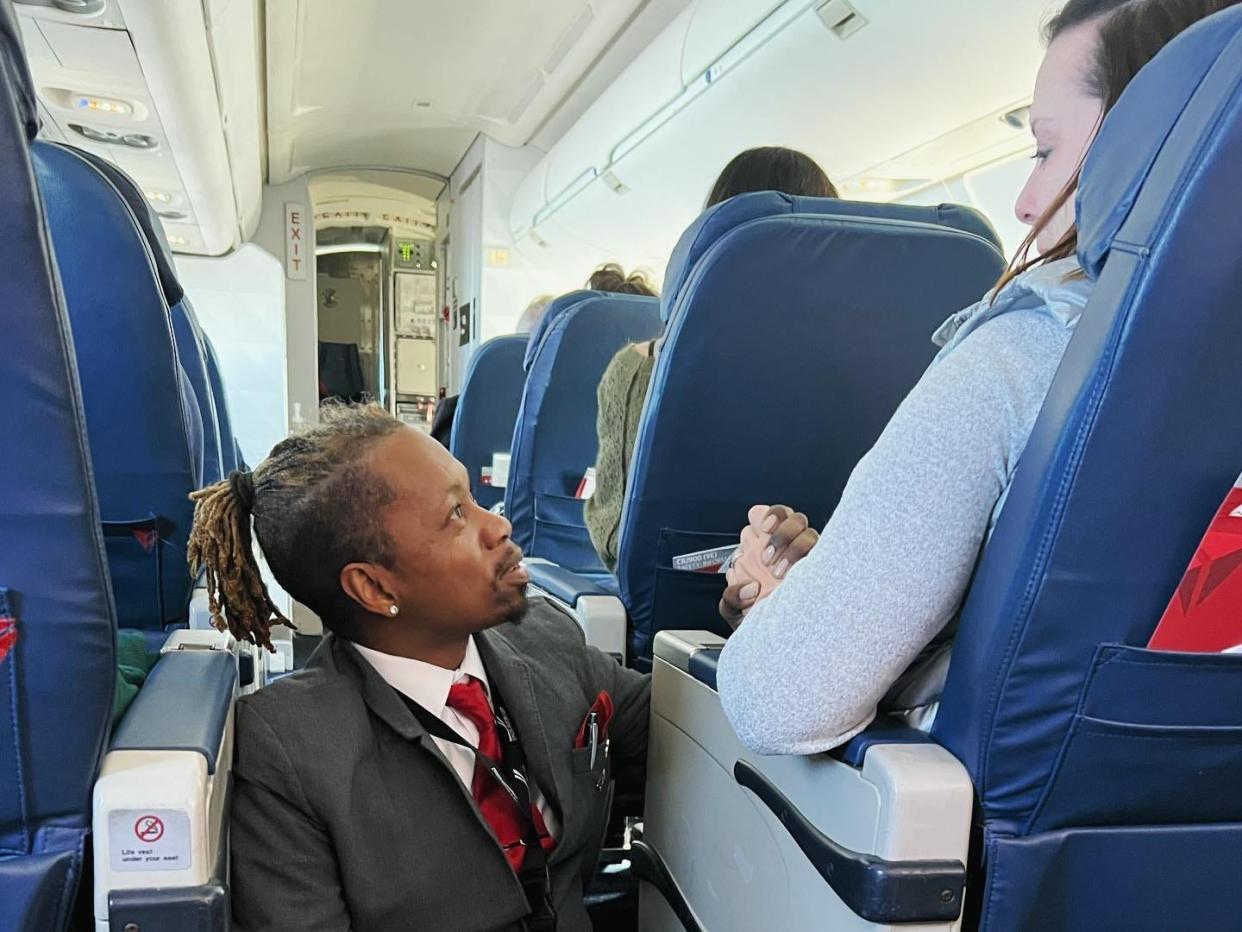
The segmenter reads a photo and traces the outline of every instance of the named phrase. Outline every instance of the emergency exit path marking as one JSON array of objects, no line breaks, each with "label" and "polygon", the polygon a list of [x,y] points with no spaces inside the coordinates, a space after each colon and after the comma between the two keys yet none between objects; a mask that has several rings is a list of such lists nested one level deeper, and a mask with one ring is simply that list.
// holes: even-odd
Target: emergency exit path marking
[{"label": "emergency exit path marking", "polygon": [[153,843],[159,840],[164,834],[164,823],[156,816],[142,816],[136,822],[134,828],[135,835],[140,840],[147,843]]}]

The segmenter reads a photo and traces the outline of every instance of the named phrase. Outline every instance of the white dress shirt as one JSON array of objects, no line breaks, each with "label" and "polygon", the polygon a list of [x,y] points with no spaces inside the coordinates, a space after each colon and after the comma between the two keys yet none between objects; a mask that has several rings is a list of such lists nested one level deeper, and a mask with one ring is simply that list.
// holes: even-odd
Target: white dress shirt
[{"label": "white dress shirt", "polygon": [[[471,721],[447,705],[450,688],[470,676],[482,682],[488,701],[492,702],[490,683],[472,635],[461,666],[453,671],[415,659],[385,654],[355,643],[355,647],[388,684],[440,719],[475,749],[479,743],[479,731]],[[471,793],[475,764],[475,754],[471,750],[433,735],[433,739],[454,770],[467,791]],[[533,802],[538,808],[552,837],[558,837],[559,827],[542,793],[532,784]]]}]

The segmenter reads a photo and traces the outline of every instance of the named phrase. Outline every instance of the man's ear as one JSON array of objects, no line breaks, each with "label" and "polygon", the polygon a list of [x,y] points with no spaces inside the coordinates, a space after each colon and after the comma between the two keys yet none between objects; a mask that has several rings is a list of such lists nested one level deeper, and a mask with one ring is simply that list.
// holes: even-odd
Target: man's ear
[{"label": "man's ear", "polygon": [[386,570],[371,563],[350,563],[340,571],[339,582],[343,591],[367,613],[388,618],[395,614],[390,610],[394,606],[399,606],[395,593],[388,583]]}]

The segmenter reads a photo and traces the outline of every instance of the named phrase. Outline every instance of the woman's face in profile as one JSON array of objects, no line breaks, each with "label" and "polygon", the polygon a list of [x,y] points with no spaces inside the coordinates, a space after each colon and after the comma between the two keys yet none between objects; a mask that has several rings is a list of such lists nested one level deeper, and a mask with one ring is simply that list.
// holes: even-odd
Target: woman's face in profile
[{"label": "woman's face in profile", "polygon": [[[1088,89],[1087,74],[1092,63],[1098,39],[1098,24],[1089,22],[1065,31],[1050,44],[1037,77],[1031,110],[1031,128],[1037,147],[1033,170],[1015,205],[1015,214],[1021,222],[1031,226],[1042,217],[1079,168],[1098,130],[1104,104]],[[1056,212],[1037,237],[1036,246],[1040,253],[1048,252],[1074,223],[1074,203],[1072,198]]]}]

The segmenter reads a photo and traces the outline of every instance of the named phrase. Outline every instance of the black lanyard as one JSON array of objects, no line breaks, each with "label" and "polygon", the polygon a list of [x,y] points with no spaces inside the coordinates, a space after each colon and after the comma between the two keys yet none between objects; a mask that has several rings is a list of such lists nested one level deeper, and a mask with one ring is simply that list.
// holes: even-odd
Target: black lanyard
[{"label": "black lanyard", "polygon": [[492,688],[492,706],[501,748],[501,761],[496,761],[468,742],[438,717],[398,690],[399,695],[427,732],[434,737],[468,749],[475,755],[476,766],[482,766],[515,803],[524,826],[521,844],[527,848],[519,878],[531,911],[525,922],[528,932],[554,932],[557,926],[556,914],[552,904],[550,875],[540,835],[531,815],[532,803],[526,769],[525,755],[500,698]]}]

